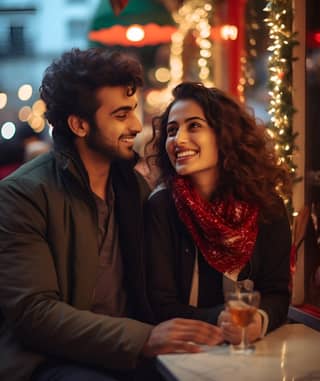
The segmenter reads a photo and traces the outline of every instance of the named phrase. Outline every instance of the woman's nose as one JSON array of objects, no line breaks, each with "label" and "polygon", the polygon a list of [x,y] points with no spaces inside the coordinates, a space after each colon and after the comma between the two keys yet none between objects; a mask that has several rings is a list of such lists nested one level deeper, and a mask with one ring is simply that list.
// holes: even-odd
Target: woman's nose
[{"label": "woman's nose", "polygon": [[175,142],[176,144],[180,144],[186,142],[187,140],[187,134],[185,130],[186,129],[180,128],[177,131],[177,132],[175,136]]}]

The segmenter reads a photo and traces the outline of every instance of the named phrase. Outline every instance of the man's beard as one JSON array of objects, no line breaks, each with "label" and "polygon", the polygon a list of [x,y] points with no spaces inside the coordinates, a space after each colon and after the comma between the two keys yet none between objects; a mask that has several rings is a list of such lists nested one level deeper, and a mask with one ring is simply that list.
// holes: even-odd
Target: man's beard
[{"label": "man's beard", "polygon": [[[123,155],[119,152],[119,148],[113,145],[105,143],[105,140],[101,136],[100,132],[95,122],[90,124],[90,129],[89,134],[85,137],[88,148],[104,157],[108,160],[112,161],[116,159],[131,159],[130,155],[127,156]],[[132,155],[133,157],[133,150]]]}]

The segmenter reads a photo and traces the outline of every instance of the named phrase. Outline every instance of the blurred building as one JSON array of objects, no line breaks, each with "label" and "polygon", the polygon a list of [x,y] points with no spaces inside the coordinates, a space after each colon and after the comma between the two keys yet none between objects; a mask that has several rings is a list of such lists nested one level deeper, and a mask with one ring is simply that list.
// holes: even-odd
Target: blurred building
[{"label": "blurred building", "polygon": [[[4,157],[5,150],[1,149],[10,139],[13,146],[19,135],[14,129],[21,128],[28,117],[28,112],[32,111],[33,104],[40,98],[38,90],[44,70],[54,58],[58,56],[64,51],[73,47],[86,48],[88,44],[87,35],[92,16],[99,0],[1,0],[0,5],[0,162],[12,160],[11,155]],[[38,118],[34,123],[36,132],[40,134],[43,139],[49,139],[49,127]],[[14,130],[8,134],[3,131],[8,129]]]}]

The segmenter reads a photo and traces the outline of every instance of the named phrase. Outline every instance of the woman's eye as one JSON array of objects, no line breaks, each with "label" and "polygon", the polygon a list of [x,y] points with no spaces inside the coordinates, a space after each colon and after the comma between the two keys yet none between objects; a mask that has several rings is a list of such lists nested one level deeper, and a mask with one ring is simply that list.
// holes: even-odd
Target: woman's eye
[{"label": "woman's eye", "polygon": [[192,123],[190,123],[189,126],[190,129],[196,129],[202,126],[198,123],[194,122]]},{"label": "woman's eye", "polygon": [[171,127],[167,129],[167,136],[171,137],[176,135],[177,128],[173,127]]}]

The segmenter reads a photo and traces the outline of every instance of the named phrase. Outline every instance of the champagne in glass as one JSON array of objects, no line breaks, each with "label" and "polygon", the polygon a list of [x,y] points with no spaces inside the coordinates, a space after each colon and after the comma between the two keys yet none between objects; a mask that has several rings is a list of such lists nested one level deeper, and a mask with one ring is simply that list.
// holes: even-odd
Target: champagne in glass
[{"label": "champagne in glass", "polygon": [[241,327],[242,332],[240,345],[231,345],[232,352],[237,353],[243,353],[245,354],[250,353],[255,349],[254,345],[248,342],[247,333],[247,329],[248,325],[252,322],[260,302],[260,293],[257,291],[249,291],[241,289],[237,289],[236,291],[232,292],[228,292],[226,295],[226,303],[227,309],[230,313],[232,322],[236,325]]}]

